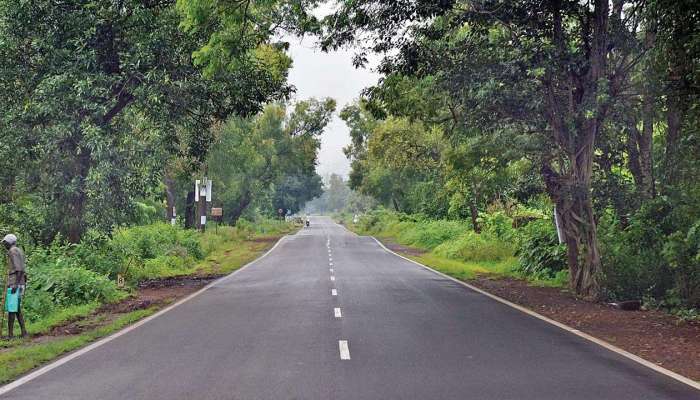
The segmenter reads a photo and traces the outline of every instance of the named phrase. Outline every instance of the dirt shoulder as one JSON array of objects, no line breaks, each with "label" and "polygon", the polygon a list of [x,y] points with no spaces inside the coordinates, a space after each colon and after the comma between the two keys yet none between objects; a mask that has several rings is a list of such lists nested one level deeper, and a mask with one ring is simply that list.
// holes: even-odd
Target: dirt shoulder
[{"label": "dirt shoulder", "polygon": [[[616,309],[606,304],[583,301],[564,290],[557,288],[531,286],[528,282],[511,278],[501,278],[490,276],[480,276],[467,282],[497,296],[530,309],[549,318],[601,339],[658,365],[694,380],[700,381],[700,322],[684,322],[675,317],[661,311],[650,310],[634,311],[624,311]],[[410,257],[423,255],[425,251],[381,240],[389,249],[405,256]]]}]

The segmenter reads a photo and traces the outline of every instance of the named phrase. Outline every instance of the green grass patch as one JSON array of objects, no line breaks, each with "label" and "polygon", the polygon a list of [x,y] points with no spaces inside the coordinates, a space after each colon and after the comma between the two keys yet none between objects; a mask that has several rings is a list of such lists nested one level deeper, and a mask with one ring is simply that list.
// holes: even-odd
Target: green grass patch
[{"label": "green grass patch", "polygon": [[515,277],[517,274],[516,270],[518,261],[514,256],[501,261],[464,261],[445,258],[431,253],[428,253],[423,255],[410,257],[412,259],[423,264],[448,275],[461,280],[468,280],[476,278],[479,275],[491,275],[505,277],[503,276]]},{"label": "green grass patch", "polygon": [[157,308],[151,308],[143,310],[138,310],[123,315],[107,325],[79,335],[38,344],[22,346],[6,351],[0,352],[0,383],[6,383],[31,370],[66,353],[76,349],[119,330],[126,326],[154,313]]},{"label": "green grass patch", "polygon": [[256,241],[251,240],[230,242],[213,252],[202,262],[196,267],[196,272],[203,275],[218,274],[227,274],[234,271],[260,256],[264,252],[274,245],[279,236],[268,237],[266,238],[258,236]]}]

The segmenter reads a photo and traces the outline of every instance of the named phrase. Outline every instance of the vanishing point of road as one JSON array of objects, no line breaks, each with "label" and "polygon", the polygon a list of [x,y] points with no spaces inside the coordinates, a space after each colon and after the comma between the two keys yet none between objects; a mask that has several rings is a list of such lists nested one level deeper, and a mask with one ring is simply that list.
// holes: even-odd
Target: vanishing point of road
[{"label": "vanishing point of road", "polygon": [[577,336],[489,298],[384,250],[371,238],[354,235],[327,218],[312,218],[311,227],[284,238],[268,255],[248,267],[210,286],[207,290],[154,319],[11,390],[3,398],[18,400],[137,400],[370,399],[506,399],[521,400],[576,399],[587,400],[700,399],[700,392]]}]

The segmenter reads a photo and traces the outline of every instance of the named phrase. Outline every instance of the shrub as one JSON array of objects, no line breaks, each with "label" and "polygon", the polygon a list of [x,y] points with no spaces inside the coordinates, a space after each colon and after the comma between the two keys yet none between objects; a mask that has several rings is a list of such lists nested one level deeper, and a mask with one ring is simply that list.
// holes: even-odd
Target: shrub
[{"label": "shrub", "polygon": [[[185,270],[193,265],[195,261],[204,258],[204,252],[200,244],[199,234],[195,231],[189,230],[163,223],[157,223],[150,225],[125,228],[116,230],[108,245],[109,249],[118,262],[113,265],[118,269],[110,271],[110,275],[114,276],[118,273],[123,273],[129,282],[135,282],[141,279],[168,276],[168,272],[175,274]],[[183,261],[175,262],[173,258],[179,258]],[[159,261],[151,261],[159,258]]]},{"label": "shrub", "polygon": [[662,253],[669,265],[674,277],[675,288],[677,292],[677,296],[687,305],[700,305],[700,220],[697,220],[690,228],[687,233],[681,232],[675,232],[669,236],[663,248]]},{"label": "shrub", "polygon": [[472,231],[468,231],[457,238],[443,243],[435,248],[434,252],[438,255],[449,258],[467,261],[502,261],[512,257],[514,252],[512,246],[505,242],[484,233],[478,234]]},{"label": "shrub", "polygon": [[444,243],[457,238],[464,233],[469,231],[469,228],[459,221],[435,220],[437,221],[430,221],[411,223],[412,222],[403,223],[398,238],[401,243],[427,249],[433,249]]},{"label": "shrub", "polygon": [[517,230],[518,248],[517,253],[520,263],[519,269],[526,275],[537,276],[542,276],[543,271],[548,271],[548,276],[553,277],[557,272],[567,270],[566,253],[566,246],[563,244],[559,244],[556,229],[554,225],[550,220],[540,219],[529,223],[523,227]]},{"label": "shrub", "polygon": [[514,239],[516,233],[513,227],[513,219],[507,215],[504,211],[495,211],[491,213],[481,213],[478,220],[481,225],[482,223],[482,231],[489,234],[498,239],[506,241],[510,241]]},{"label": "shrub", "polygon": [[662,299],[673,286],[673,276],[668,264],[661,254],[663,247],[663,238],[672,233],[674,224],[669,222],[670,209],[659,202],[650,202],[637,213],[631,217],[628,226],[624,228],[610,215],[604,215],[600,220],[598,230],[601,250],[604,279],[603,285],[609,298],[617,300],[640,299],[647,297]]}]

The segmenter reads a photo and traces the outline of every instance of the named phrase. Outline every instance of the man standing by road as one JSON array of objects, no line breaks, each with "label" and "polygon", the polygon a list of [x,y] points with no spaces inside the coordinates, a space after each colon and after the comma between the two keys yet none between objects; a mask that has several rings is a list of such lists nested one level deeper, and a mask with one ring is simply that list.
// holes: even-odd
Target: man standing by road
[{"label": "man standing by road", "polygon": [[9,337],[13,337],[14,322],[16,317],[20,326],[22,337],[28,337],[21,309],[21,298],[25,289],[26,282],[25,265],[25,257],[23,252],[17,245],[17,237],[12,234],[8,234],[2,240],[3,245],[7,248],[9,258],[8,287],[6,295],[5,310],[9,314],[8,323],[8,333]]}]

